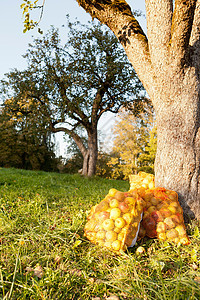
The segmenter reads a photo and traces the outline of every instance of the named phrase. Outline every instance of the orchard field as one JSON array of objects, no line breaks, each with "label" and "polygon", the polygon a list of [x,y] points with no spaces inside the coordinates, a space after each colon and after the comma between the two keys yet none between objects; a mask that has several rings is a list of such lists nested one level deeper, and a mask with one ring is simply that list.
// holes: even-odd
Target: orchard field
[{"label": "orchard field", "polygon": [[[87,215],[91,206],[101,201],[111,187],[126,192],[129,188],[128,181],[109,180],[96,177],[89,179],[76,175],[72,175],[34,171],[29,171],[13,169],[0,169],[0,299],[70,299],[108,299],[112,300],[123,299],[164,299],[169,300],[200,299],[200,224],[194,221],[186,227],[192,244],[186,246],[175,246],[166,242],[160,242],[156,239],[143,239],[123,255],[118,256],[107,250],[91,244],[84,236],[83,231]],[[143,254],[137,254],[137,249],[140,245],[146,249]]]}]

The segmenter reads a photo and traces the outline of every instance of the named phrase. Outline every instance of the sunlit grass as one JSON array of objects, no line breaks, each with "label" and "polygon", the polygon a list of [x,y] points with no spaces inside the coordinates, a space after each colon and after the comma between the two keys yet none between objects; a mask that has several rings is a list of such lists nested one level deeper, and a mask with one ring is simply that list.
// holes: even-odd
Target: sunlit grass
[{"label": "sunlit grass", "polygon": [[[6,299],[90,299],[97,297],[104,299],[114,294],[121,299],[181,299],[200,299],[200,271],[199,267],[200,255],[200,228],[199,223],[194,222],[186,227],[192,243],[188,246],[177,247],[166,243],[161,243],[154,239],[144,239],[122,256],[117,256],[106,250],[91,244],[83,235],[83,230],[86,220],[86,214],[90,207],[101,201],[111,187],[124,191],[129,189],[129,182],[121,181],[107,180],[99,178],[87,179],[77,175],[73,175],[6,169],[0,169],[0,298]],[[147,251],[142,255],[136,255],[135,250],[141,244]]]}]

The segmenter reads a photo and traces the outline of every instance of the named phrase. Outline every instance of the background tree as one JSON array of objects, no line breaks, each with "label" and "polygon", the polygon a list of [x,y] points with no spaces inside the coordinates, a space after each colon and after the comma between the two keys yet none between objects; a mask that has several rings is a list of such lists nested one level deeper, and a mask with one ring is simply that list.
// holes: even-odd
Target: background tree
[{"label": "background tree", "polygon": [[108,163],[113,169],[113,178],[119,178],[123,173],[123,178],[127,179],[130,174],[136,173],[140,171],[145,171],[153,173],[154,169],[155,151],[153,151],[156,144],[156,139],[153,114],[150,107],[149,107],[147,111],[142,113],[139,117],[132,114],[124,109],[121,110],[115,123],[113,129],[113,144],[112,153],[116,155],[111,155],[111,159]]},{"label": "background tree", "polygon": [[[35,39],[30,45],[26,55],[28,66],[27,70],[20,72],[16,70],[7,75],[7,81],[3,81],[4,91],[8,99],[12,98],[14,103],[20,107],[19,103],[25,99],[30,103],[35,102],[37,109],[44,113],[44,118],[49,124],[50,130],[55,133],[60,131],[64,132],[73,138],[83,156],[83,174],[90,176],[95,175],[96,164],[98,151],[97,138],[97,127],[100,117],[107,112],[117,113],[121,106],[128,106],[130,102],[135,104],[134,110],[138,111],[138,101],[135,99],[141,98],[140,105],[145,98],[143,96],[145,92],[141,83],[138,79],[133,68],[127,59],[115,36],[99,24],[94,24],[82,25],[78,22],[72,23],[68,20],[69,35],[67,43],[63,46],[60,41],[58,31],[53,28],[42,38]],[[79,133],[80,129],[84,131],[87,136],[87,144],[84,144]],[[23,113],[22,108],[19,112]]]},{"label": "background tree", "polygon": [[58,161],[55,157],[54,150],[54,146],[51,140],[49,132],[42,123],[42,119],[39,119],[39,114],[32,116],[28,114],[26,115],[19,112],[14,116],[13,115],[12,109],[10,109],[10,105],[11,100],[6,100],[0,114],[0,141],[1,145],[0,152],[0,167],[14,167],[18,168],[38,170],[53,171],[57,171],[57,165]]}]

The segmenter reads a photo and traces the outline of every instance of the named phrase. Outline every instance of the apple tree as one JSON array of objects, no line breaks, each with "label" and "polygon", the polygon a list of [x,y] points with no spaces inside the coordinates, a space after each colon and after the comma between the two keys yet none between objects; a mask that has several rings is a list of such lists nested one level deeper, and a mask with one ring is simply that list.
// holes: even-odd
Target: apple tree
[{"label": "apple tree", "polygon": [[[20,113],[27,113],[22,109],[24,101],[30,104],[34,102],[37,110],[43,113],[43,117],[47,122],[51,132],[56,133],[61,131],[72,137],[79,149],[83,157],[83,175],[91,176],[95,174],[98,151],[98,140],[97,127],[101,116],[107,112],[117,113],[120,107],[131,105],[136,113],[141,109],[142,103],[146,101],[144,95],[146,93],[133,68],[127,58],[123,49],[114,34],[98,23],[94,24],[81,25],[79,22],[71,23],[68,18],[68,26],[69,30],[67,42],[63,45],[60,39],[58,30],[53,28],[44,36],[36,39],[30,44],[25,57],[28,63],[27,69],[23,71],[14,70],[7,75],[7,79],[2,82],[5,99],[12,99],[13,111],[20,111]],[[84,143],[80,134],[83,130],[87,139],[87,144]],[[142,100],[138,102],[138,98]]]}]

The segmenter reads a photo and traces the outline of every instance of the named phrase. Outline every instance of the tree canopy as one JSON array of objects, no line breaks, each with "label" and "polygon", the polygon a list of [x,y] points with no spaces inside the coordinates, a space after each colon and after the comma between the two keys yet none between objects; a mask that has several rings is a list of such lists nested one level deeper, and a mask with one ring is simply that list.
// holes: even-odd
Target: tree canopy
[{"label": "tree canopy", "polygon": [[[80,150],[84,158],[83,169],[83,174],[91,176],[95,173],[97,154],[98,150],[97,141],[97,127],[100,117],[107,112],[117,113],[121,106],[133,108],[134,113],[138,113],[142,110],[143,102],[149,101],[144,97],[145,91],[134,70],[125,55],[124,51],[114,35],[98,23],[93,24],[82,25],[78,22],[73,23],[68,19],[67,25],[69,30],[68,39],[66,43],[62,45],[59,35],[59,31],[52,27],[47,34],[40,38],[35,39],[29,46],[27,53],[23,56],[27,59],[28,65],[27,70],[21,71],[15,70],[7,74],[7,79],[2,82],[2,93],[5,99],[11,99],[10,104],[13,113],[28,114],[33,116],[39,112],[44,123],[54,133],[62,131],[73,138]],[[87,138],[86,146],[79,133],[80,129],[85,131]]]}]

